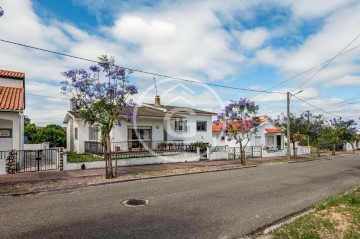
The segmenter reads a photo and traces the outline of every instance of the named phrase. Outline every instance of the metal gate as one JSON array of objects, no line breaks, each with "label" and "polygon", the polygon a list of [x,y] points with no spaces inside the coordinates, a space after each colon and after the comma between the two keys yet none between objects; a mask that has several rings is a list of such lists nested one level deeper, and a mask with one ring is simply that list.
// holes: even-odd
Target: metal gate
[{"label": "metal gate", "polygon": [[45,149],[43,150],[20,150],[16,151],[16,172],[33,172],[37,171],[58,170],[59,168],[59,149]]},{"label": "metal gate", "polygon": [[[262,147],[260,146],[246,146],[244,152],[245,150],[245,158],[253,158],[262,157]],[[228,147],[229,160],[230,159],[239,159],[240,157],[240,148],[238,147]]]}]

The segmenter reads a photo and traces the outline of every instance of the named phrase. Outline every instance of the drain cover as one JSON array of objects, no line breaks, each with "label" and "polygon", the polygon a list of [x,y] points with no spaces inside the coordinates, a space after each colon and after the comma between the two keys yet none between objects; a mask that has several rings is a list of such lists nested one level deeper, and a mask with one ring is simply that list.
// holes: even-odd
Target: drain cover
[{"label": "drain cover", "polygon": [[140,199],[128,199],[130,200],[126,200],[123,202],[121,203],[126,206],[133,207],[143,206],[149,203],[149,201],[148,200]]}]

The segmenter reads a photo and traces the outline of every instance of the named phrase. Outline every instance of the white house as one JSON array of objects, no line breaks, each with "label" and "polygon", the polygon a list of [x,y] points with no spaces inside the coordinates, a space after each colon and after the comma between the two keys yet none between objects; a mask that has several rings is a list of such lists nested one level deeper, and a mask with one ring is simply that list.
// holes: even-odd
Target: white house
[{"label": "white house", "polygon": [[[173,145],[194,142],[198,142],[211,143],[212,135],[212,118],[215,114],[210,112],[184,107],[177,106],[161,105],[159,96],[155,96],[155,104],[144,104],[134,107],[134,118],[133,123],[122,122],[120,126],[115,126],[111,132],[112,151],[133,151],[140,150],[144,145],[151,149],[159,147],[161,143],[169,142]],[[85,124],[73,104],[71,104],[70,111],[67,112],[64,122],[67,126],[67,150],[78,153],[82,153],[92,147],[100,147],[95,143],[100,141],[100,134],[98,128],[94,125]]]},{"label": "white house", "polygon": [[[246,146],[261,146],[265,149],[272,151],[283,150],[285,145],[284,143],[286,138],[281,130],[275,126],[275,122],[269,117],[265,115],[259,116],[260,120],[260,125],[256,128],[256,132],[252,134],[249,142]],[[212,136],[213,137],[212,144],[215,146],[224,146],[226,145],[230,147],[237,147],[239,146],[234,139],[229,139],[222,131],[223,128],[225,128],[223,121],[218,124],[213,123],[212,128],[213,133]]]},{"label": "white house", "polygon": [[0,151],[5,151],[13,149],[19,150],[23,149],[24,145],[23,137],[24,133],[24,120],[25,98],[25,75],[24,73],[5,70],[0,70]]}]

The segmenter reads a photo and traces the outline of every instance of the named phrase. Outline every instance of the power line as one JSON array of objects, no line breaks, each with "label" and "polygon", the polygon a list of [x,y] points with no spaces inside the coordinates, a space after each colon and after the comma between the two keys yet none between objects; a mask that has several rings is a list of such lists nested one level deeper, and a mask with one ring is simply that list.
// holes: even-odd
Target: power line
[{"label": "power line", "polygon": [[[209,83],[196,81],[191,80],[177,77],[170,76],[162,74],[155,73],[142,70],[135,69],[127,67],[123,67],[124,69],[144,74],[155,76],[182,81],[205,85],[222,88],[232,89],[237,90],[254,92],[267,93],[286,94],[285,92],[281,92],[262,90],[258,90],[250,89],[235,87],[216,84]],[[1,42],[3,42],[28,48],[55,54],[80,60],[86,61],[94,63],[100,63],[97,61],[72,55],[59,52],[45,49],[44,48],[36,47],[24,44],[6,40],[2,39],[0,39]]]},{"label": "power line", "polygon": [[334,60],[343,53],[346,49],[347,48],[355,41],[360,37],[360,34],[359,34],[348,44],[338,53],[325,64],[316,72],[308,79],[306,80],[296,87],[294,91],[295,91],[304,85],[311,80],[317,75],[325,68]]},{"label": "power line", "polygon": [[339,118],[344,118],[345,120],[345,118],[334,114],[320,108],[316,106],[315,106],[312,104],[302,99],[297,96],[294,96],[294,97],[303,102],[313,107],[314,108],[315,108],[325,113]]},{"label": "power line", "polygon": [[[331,61],[331,59],[329,59],[315,66],[308,69],[293,76],[283,81],[278,83],[271,87],[266,89],[266,91],[268,91],[289,81],[305,74],[327,63]],[[345,55],[346,54],[360,47],[360,44],[346,51],[342,52],[339,56]],[[262,93],[258,93],[250,98],[255,97],[261,94]]]},{"label": "power line", "polygon": [[69,98],[62,97],[50,96],[46,95],[42,95],[36,94],[26,93],[26,95],[28,95],[40,97],[51,98],[60,99],[69,100]]}]

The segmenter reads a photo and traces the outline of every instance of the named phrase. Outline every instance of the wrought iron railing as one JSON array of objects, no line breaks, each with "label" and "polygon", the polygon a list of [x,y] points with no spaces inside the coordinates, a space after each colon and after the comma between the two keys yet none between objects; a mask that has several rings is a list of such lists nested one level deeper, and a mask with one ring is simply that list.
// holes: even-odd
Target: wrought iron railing
[{"label": "wrought iron railing", "polygon": [[[182,141],[142,141],[134,141],[112,142],[111,145],[111,154],[121,154],[131,156],[130,154],[142,155],[143,154],[149,154],[150,150],[154,154],[161,152],[184,152],[182,151],[191,152],[196,152],[196,147],[189,143],[185,143]],[[104,154],[104,148],[103,143],[99,142],[85,141],[85,151],[91,153],[100,155]]]}]

